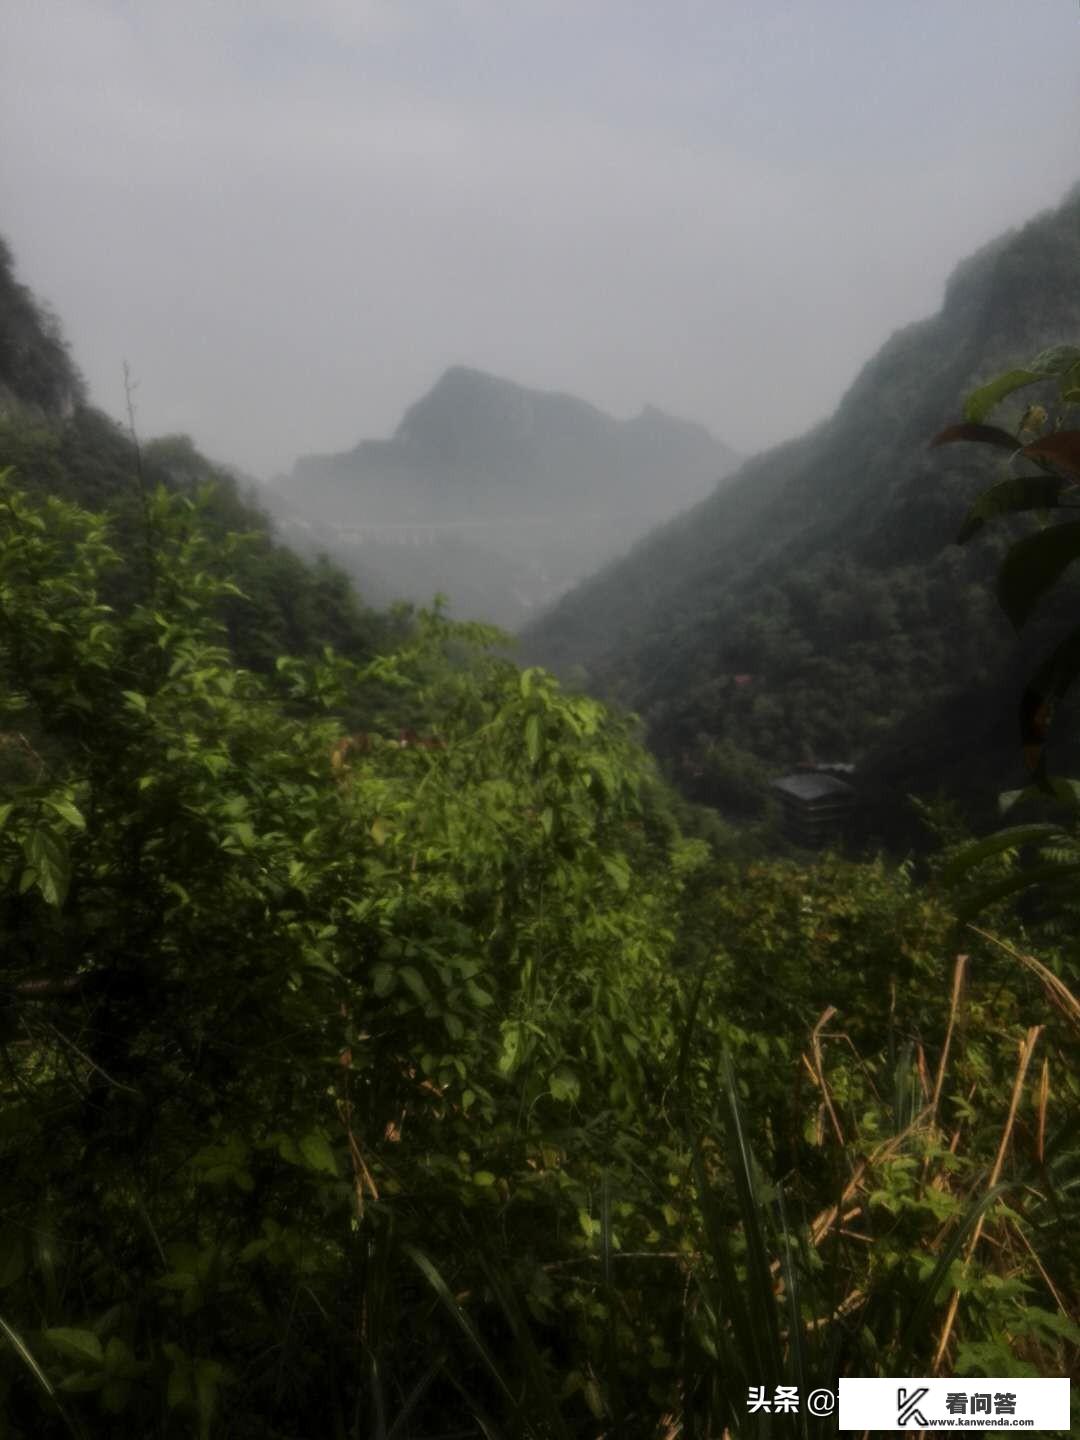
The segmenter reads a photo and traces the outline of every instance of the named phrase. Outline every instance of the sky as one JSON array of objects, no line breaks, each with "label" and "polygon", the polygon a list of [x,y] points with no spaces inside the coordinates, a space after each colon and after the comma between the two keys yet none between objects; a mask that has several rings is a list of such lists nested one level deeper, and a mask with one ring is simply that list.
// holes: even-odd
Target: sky
[{"label": "sky", "polygon": [[465,364],[546,389],[567,391],[623,417],[649,403],[701,422],[745,454],[800,432],[828,413],[890,332],[937,309],[951,268],[981,243],[1057,202],[1080,177],[1080,3],[1076,0],[230,0],[6,0],[0,45],[0,229],[14,249],[20,278],[57,311],[95,403],[117,417],[124,412],[123,362],[133,373],[142,435],[187,432],[207,454],[264,479],[288,470],[298,454],[334,451],[393,432],[403,412],[451,364]]}]

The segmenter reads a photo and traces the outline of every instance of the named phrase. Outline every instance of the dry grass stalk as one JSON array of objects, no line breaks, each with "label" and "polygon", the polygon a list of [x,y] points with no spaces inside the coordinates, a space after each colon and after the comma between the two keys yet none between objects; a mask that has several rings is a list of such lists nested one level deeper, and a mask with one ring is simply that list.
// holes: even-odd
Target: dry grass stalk
[{"label": "dry grass stalk", "polygon": [[930,1089],[929,1077],[924,1048],[920,1040],[917,1047],[916,1058],[916,1070],[918,1075],[920,1090],[924,1105],[929,1097]]},{"label": "dry grass stalk", "polygon": [[[1034,1026],[1029,1028],[1020,1046],[1019,1059],[1007,1116],[987,1188],[991,1191],[998,1182],[1011,1138],[1022,1090],[1032,1055],[1043,1027]],[[949,1343],[959,1303],[959,1290],[953,1290],[931,1372],[936,1375],[939,1371]],[[986,1212],[980,1215],[965,1249],[963,1265],[967,1267],[982,1234]]]},{"label": "dry grass stalk", "polygon": [[822,1093],[823,1102],[839,1144],[843,1146],[845,1141],[824,1075],[821,1041],[821,1031],[837,1013],[836,1007],[829,1006],[822,1012],[811,1033],[811,1047],[813,1055],[813,1064],[804,1053],[803,1061]]},{"label": "dry grass stalk", "polygon": [[855,1310],[866,1297],[865,1293],[862,1289],[856,1288],[847,1295],[836,1307],[830,1315],[807,1321],[805,1328],[809,1331],[817,1330],[836,1321]]},{"label": "dry grass stalk", "polygon": [[962,987],[965,978],[968,959],[967,954],[959,954],[955,960],[949,1015],[930,1108],[930,1124],[935,1124],[946,1072]]},{"label": "dry grass stalk", "polygon": [[364,1160],[360,1145],[351,1123],[351,1104],[340,1099],[337,1103],[339,1116],[346,1133],[354,1175],[354,1193],[358,1221],[364,1217],[364,1200],[365,1188],[373,1200],[379,1201],[379,1193],[377,1185]]},{"label": "dry grass stalk", "polygon": [[1046,1120],[1049,1094],[1049,1071],[1048,1060],[1044,1058],[1041,1071],[1038,1099],[1036,1145],[1036,1162],[1041,1166],[1044,1164]]},{"label": "dry grass stalk", "polygon": [[843,1192],[838,1203],[819,1214],[810,1226],[810,1241],[815,1246],[819,1245],[839,1218],[842,1224],[855,1216],[861,1207],[848,1211],[844,1209],[855,1196],[868,1169],[891,1157],[924,1123],[929,1112],[925,1109],[917,1115],[909,1126],[877,1147],[870,1155],[860,1162]]},{"label": "dry grass stalk", "polygon": [[[968,958],[967,954],[958,954],[954,966],[949,1012],[944,1040],[935,1079],[928,1117],[929,1128],[933,1133],[937,1124],[937,1119],[963,987],[967,972]],[[930,1162],[929,1154],[924,1161],[921,1178],[925,1184]],[[952,1138],[950,1149],[954,1152],[959,1139],[959,1129]]]},{"label": "dry grass stalk", "polygon": [[[963,1128],[961,1123],[953,1133],[948,1148],[951,1153],[955,1154]],[[966,1103],[969,1107],[975,1095],[978,1087],[977,1082],[972,1084],[968,1091],[966,1098]]]},{"label": "dry grass stalk", "polygon": [[1019,1227],[1013,1225],[1012,1230],[1014,1234],[1022,1243],[1032,1258],[1043,1280],[1063,1315],[1067,1316],[1071,1315],[1071,1310],[1055,1286],[1029,1239]]},{"label": "dry grass stalk", "polygon": [[1035,957],[1023,954],[1007,943],[974,925],[969,925],[972,930],[1019,962],[1040,980],[1049,998],[1076,1027],[1080,1030],[1080,1003],[1060,978]]},{"label": "dry grass stalk", "polygon": [[[364,1160],[360,1144],[352,1125],[353,1109],[350,1084],[353,1065],[352,1047],[346,1046],[340,1054],[342,1093],[336,1102],[337,1111],[348,1141],[354,1179],[354,1194],[358,1221],[363,1221],[365,1186],[375,1202],[379,1200],[378,1187]],[[340,1015],[347,1020],[350,1014],[349,1006],[342,1002]]]}]

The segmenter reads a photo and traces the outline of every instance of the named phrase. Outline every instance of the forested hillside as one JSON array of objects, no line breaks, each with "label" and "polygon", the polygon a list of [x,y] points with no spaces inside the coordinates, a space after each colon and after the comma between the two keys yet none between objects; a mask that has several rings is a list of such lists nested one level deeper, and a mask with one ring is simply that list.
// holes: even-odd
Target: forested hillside
[{"label": "forested hillside", "polygon": [[[11,1440],[668,1440],[835,1433],[835,1414],[788,1414],[748,1405],[752,1394],[835,1394],[837,1378],[855,1375],[1063,1375],[1076,1368],[1080,1175],[1075,823],[1030,826],[949,857],[980,929],[959,931],[949,872],[937,864],[934,890],[907,865],[768,860],[660,778],[628,717],[501,657],[502,636],[434,614],[381,617],[365,612],[335,569],[307,565],[276,544],[234,483],[173,438],[137,446],[109,419],[80,405],[61,343],[17,352],[0,434],[0,1435]],[[47,354],[50,379],[32,406],[17,354]],[[1039,502],[1066,504],[1065,478],[1045,477]],[[1059,886],[1017,913],[1033,877]]]},{"label": "forested hillside", "polygon": [[951,543],[969,502],[1004,461],[930,450],[929,443],[979,382],[1080,332],[1080,189],[1058,209],[995,241],[957,267],[939,313],[896,333],[862,371],[832,417],[806,436],[752,459],[714,495],[639,544],[631,556],[579,587],[524,634],[523,653],[564,673],[579,667],[590,690],[615,698],[644,715],[650,743],[686,792],[735,816],[758,814],[765,780],[801,760],[859,762],[864,800],[862,839],[909,844],[918,833],[904,816],[907,792],[933,793],[941,784],[973,805],[1015,774],[1016,732],[1000,721],[1027,661],[993,602],[989,582],[1009,532],[991,535],[962,552]]},{"label": "forested hillside", "polygon": [[[318,557],[306,561],[276,539],[270,518],[232,474],[201,456],[189,437],[173,436],[138,443],[131,434],[99,410],[83,403],[82,384],[56,321],[16,279],[10,251],[0,239],[0,465],[13,467],[22,486],[100,511],[109,507],[123,546],[139,556],[148,498],[158,486],[190,498],[204,492],[201,515],[214,533],[240,532],[245,536],[229,565],[245,596],[222,596],[219,607],[235,654],[242,664],[265,671],[282,652],[307,653],[328,644],[353,657],[370,655],[405,623],[365,608],[343,570]],[[129,569],[111,581],[118,594],[131,596],[132,576]]]},{"label": "forested hillside", "polygon": [[0,236],[0,414],[6,415],[18,405],[31,408],[41,415],[58,416],[69,413],[84,397],[82,381],[69,354],[57,319],[37,301],[30,291],[16,280],[13,257],[6,241]]}]

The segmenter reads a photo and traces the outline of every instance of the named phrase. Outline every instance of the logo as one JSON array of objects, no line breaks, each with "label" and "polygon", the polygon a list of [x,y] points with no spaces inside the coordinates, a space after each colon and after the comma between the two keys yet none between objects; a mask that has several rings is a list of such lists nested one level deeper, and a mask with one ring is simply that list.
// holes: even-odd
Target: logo
[{"label": "logo", "polygon": [[1070,1431],[1070,1381],[1063,1377],[979,1377],[975,1378],[894,1376],[877,1378],[841,1377],[838,1383],[839,1399],[838,1427],[840,1431],[876,1432],[884,1431],[914,1435],[917,1431],[948,1434],[966,1427],[984,1433],[1017,1429]]},{"label": "logo", "polygon": [[899,1387],[897,1391],[897,1421],[900,1426],[905,1426],[910,1423],[914,1423],[920,1428],[927,1429],[927,1420],[918,1408],[919,1402],[929,1393],[926,1386],[910,1391]]}]

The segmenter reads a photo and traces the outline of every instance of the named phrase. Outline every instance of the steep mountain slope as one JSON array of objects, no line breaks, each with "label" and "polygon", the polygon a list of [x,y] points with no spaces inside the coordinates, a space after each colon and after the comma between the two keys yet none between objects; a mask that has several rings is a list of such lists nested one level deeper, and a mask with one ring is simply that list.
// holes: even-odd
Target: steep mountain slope
[{"label": "steep mountain slope", "polygon": [[620,421],[571,396],[541,392],[459,366],[446,372],[430,392],[409,408],[391,440],[364,441],[346,454],[302,458],[276,488],[295,513],[292,527],[313,529],[316,543],[331,546],[344,561],[359,556],[366,574],[380,574],[399,597],[427,600],[436,589],[447,590],[458,612],[492,619],[511,629],[589,572],[626,549],[653,524],[701,498],[735,467],[736,456],[702,427],[647,408],[633,420]]},{"label": "steep mountain slope", "polygon": [[5,240],[0,236],[0,417],[9,415],[18,409],[40,417],[59,418],[70,413],[84,398],[83,383],[70,357],[57,320],[16,278],[13,256]]},{"label": "steep mountain slope", "polygon": [[[586,683],[642,712],[653,744],[694,796],[735,812],[758,806],[764,776],[800,759],[858,761],[877,802],[869,833],[887,837],[906,790],[932,788],[953,762],[946,756],[947,726],[935,746],[930,713],[964,702],[979,733],[965,736],[964,760],[984,746],[973,785],[1014,762],[1009,737],[998,730],[997,701],[1023,665],[1023,655],[996,609],[987,582],[1008,537],[1004,529],[962,552],[950,544],[969,498],[995,471],[982,456],[927,450],[929,438],[959,413],[963,395],[980,381],[1080,332],[1080,192],[1077,188],[1058,209],[991,243],[959,266],[949,282],[941,312],[895,333],[860,374],[831,418],[802,438],[754,458],[713,495],[640,543],[631,555],[569,594],[522,636],[526,655],[561,670],[583,669]],[[924,740],[910,757],[910,737],[918,731]]]},{"label": "steep mountain slope", "polygon": [[185,436],[145,441],[138,455],[129,435],[108,416],[86,404],[81,378],[69,354],[58,321],[17,279],[11,251],[0,237],[0,471],[11,467],[15,486],[68,499],[92,510],[109,509],[112,534],[133,562],[113,581],[116,592],[104,598],[115,604],[130,604],[147,582],[143,562],[146,519],[140,495],[160,485],[192,495],[211,480],[214,492],[203,501],[203,520],[209,530],[246,532],[249,540],[234,560],[244,597],[231,598],[221,609],[234,655],[241,664],[257,670],[270,668],[279,654],[317,653],[328,643],[347,655],[366,655],[381,647],[398,628],[397,622],[363,609],[344,572],[314,557],[308,560],[276,541],[271,521],[250,495],[251,484],[203,457]]}]

